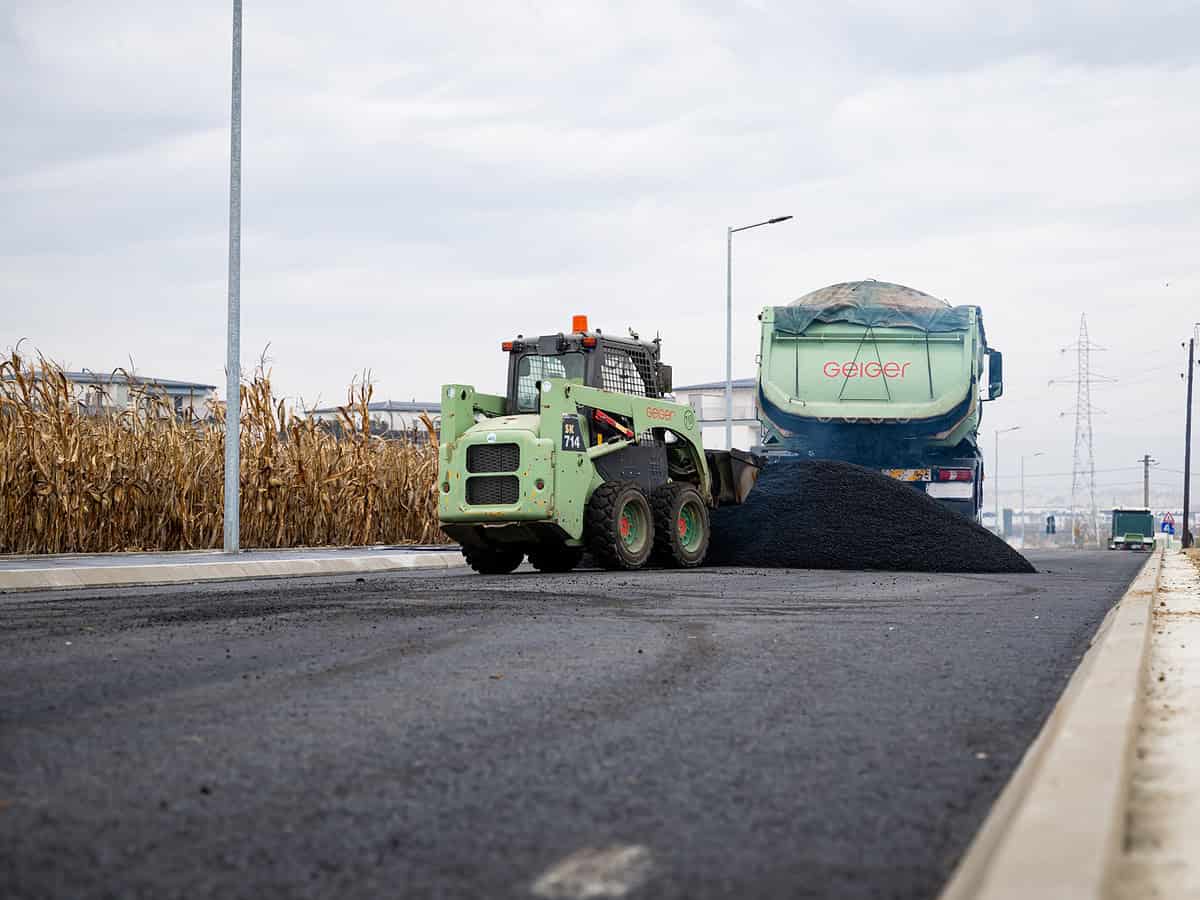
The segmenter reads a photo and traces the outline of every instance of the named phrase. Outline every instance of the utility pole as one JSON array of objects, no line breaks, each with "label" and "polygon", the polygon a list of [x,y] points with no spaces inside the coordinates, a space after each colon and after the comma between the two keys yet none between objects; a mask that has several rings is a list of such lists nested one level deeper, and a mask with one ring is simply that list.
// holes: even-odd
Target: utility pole
[{"label": "utility pole", "polygon": [[1152,464],[1156,464],[1157,460],[1147,453],[1138,461],[1142,463],[1144,468],[1144,507],[1150,509],[1150,468]]},{"label": "utility pole", "polygon": [[1020,523],[1021,549],[1025,548],[1025,494],[1024,487],[1025,483],[1024,476],[1024,464],[1025,456],[1020,456],[1020,511],[1021,519]]},{"label": "utility pole", "polygon": [[1190,450],[1191,446],[1193,379],[1195,368],[1195,336],[1188,343],[1188,358],[1186,408],[1185,445],[1183,498],[1183,523],[1182,546],[1186,549],[1192,545],[1190,526]]},{"label": "utility pole", "polygon": [[230,181],[227,333],[224,494],[223,546],[225,553],[238,553],[240,541],[240,253],[241,231],[241,85],[242,51],[242,0],[233,0],[232,73]]},{"label": "utility pole", "polygon": [[1021,426],[1017,425],[1004,429],[999,429],[995,431],[995,449],[994,456],[995,470],[993,476],[993,489],[997,534],[1003,537],[1003,531],[1001,521],[1001,511],[999,485],[999,471],[1000,471],[998,459],[999,438],[1000,434],[1009,432],[1019,430]]}]

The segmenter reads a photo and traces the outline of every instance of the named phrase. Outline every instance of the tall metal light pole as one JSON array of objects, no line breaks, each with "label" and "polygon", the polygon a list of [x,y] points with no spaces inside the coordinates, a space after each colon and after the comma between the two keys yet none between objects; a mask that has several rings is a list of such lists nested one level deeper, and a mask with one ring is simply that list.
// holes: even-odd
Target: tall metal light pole
[{"label": "tall metal light pole", "polygon": [[794,218],[790,214],[750,225],[727,228],[727,309],[726,386],[725,390],[726,410],[726,449],[732,449],[733,394],[732,389],[732,237],[734,233],[766,225],[776,224]]},{"label": "tall metal light pole", "polygon": [[1044,451],[1037,451],[1032,454],[1022,455],[1020,459],[1020,488],[1021,548],[1025,548],[1026,526],[1024,463],[1026,458],[1033,458],[1039,456],[1044,455]]},{"label": "tall metal light pole", "polygon": [[994,461],[995,471],[993,477],[995,485],[993,489],[997,532],[999,536],[1003,537],[1003,532],[1000,515],[999,474],[998,449],[999,435],[1021,429],[1019,425],[1015,425],[1004,429],[999,429],[995,431],[995,446]]},{"label": "tall metal light pole", "polygon": [[238,553],[240,540],[240,250],[241,228],[241,116],[242,8],[242,0],[233,0],[232,69],[229,234],[226,387],[227,394],[225,432],[223,549],[227,553]]}]

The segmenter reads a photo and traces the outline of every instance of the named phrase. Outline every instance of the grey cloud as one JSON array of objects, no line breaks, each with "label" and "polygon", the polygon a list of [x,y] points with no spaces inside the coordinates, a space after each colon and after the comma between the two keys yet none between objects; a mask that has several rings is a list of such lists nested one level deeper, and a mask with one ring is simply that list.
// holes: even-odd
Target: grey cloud
[{"label": "grey cloud", "polygon": [[[897,74],[963,71],[1014,57],[1037,56],[1064,63],[1104,66],[1139,64],[1190,63],[1195,57],[1194,37],[1200,28],[1200,9],[1188,2],[1127,3],[1086,0],[1052,3],[1022,2],[958,2],[954,0],[932,0],[928,2],[857,2],[809,7],[773,3],[756,16],[773,25],[768,35],[796,44],[798,38],[815,35],[819,41],[837,48],[863,69],[881,68]],[[737,17],[757,15],[739,11]],[[753,31],[750,41],[762,37]]]}]

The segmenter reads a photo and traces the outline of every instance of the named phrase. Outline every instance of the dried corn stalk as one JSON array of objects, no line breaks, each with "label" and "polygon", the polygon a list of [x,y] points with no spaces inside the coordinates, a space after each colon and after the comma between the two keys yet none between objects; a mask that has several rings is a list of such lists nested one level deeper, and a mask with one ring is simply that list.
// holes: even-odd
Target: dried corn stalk
[{"label": "dried corn stalk", "polygon": [[[62,369],[44,359],[28,360],[15,351],[0,361],[0,553],[45,553],[214,548],[221,544],[223,512],[223,404],[212,404],[211,416],[199,421],[177,417],[153,391],[144,391],[141,408],[114,415],[89,415],[78,402]],[[313,421],[295,416],[272,396],[269,372],[260,370],[241,390],[241,542],[243,547],[280,547],[442,542],[436,519],[437,442],[389,441],[370,434],[368,408],[372,390],[368,383],[350,387],[340,437]]]}]

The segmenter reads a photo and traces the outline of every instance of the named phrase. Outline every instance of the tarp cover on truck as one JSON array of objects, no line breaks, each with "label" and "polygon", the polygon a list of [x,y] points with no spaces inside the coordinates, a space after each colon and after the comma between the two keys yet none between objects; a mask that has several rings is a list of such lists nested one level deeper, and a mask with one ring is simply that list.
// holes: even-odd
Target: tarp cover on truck
[{"label": "tarp cover on truck", "polygon": [[800,335],[814,322],[842,322],[873,327],[910,327],[925,332],[949,332],[966,330],[969,326],[969,306],[953,307],[945,301],[903,285],[870,280],[833,284],[805,295],[786,306],[776,307],[774,311],[775,330],[782,333]]}]

